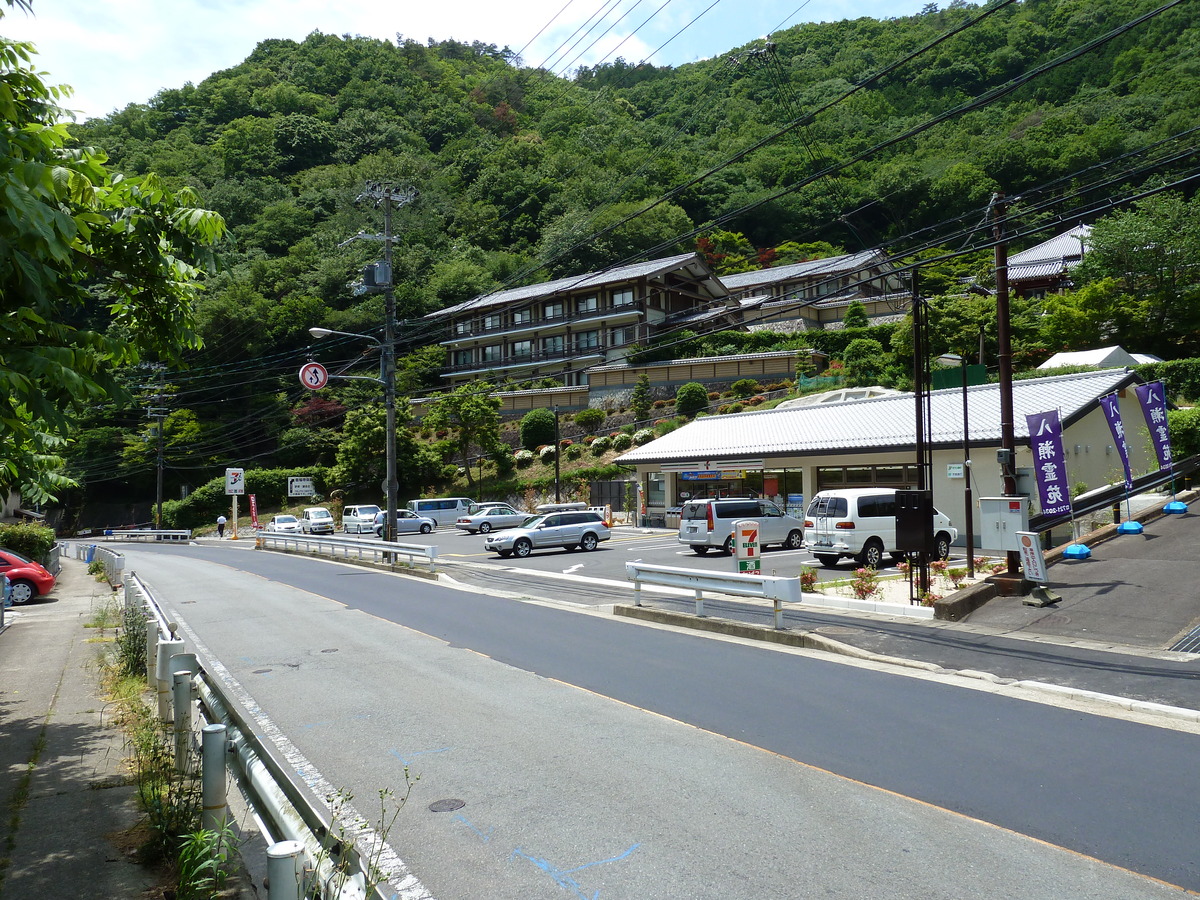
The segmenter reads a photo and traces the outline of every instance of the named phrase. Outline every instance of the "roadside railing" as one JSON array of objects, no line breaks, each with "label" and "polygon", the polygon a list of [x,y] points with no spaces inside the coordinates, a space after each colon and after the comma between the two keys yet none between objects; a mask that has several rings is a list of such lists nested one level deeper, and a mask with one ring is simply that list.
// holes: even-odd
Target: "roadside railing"
[{"label": "roadside railing", "polygon": [[395,888],[380,882],[370,862],[378,847],[360,847],[339,831],[329,815],[309,799],[301,785],[291,778],[292,769],[257,735],[217,678],[212,677],[176,635],[177,625],[167,619],[147,586],[132,572],[124,577],[126,608],[135,615],[139,611],[145,616],[147,680],[157,692],[159,720],[172,726],[175,770],[181,774],[200,769],[202,828],[217,832],[231,819],[227,801],[227,770],[253,804],[255,814],[265,822],[268,834],[267,867],[270,897],[317,897],[327,900],[370,897],[379,900]]},{"label": "roadside railing", "polygon": [[409,565],[427,564],[430,572],[436,571],[438,547],[368,539],[328,536],[303,535],[263,531],[255,539],[257,549],[269,549],[312,553],[333,558],[369,560],[395,565],[403,559]]},{"label": "roadside railing", "polygon": [[106,578],[111,585],[118,585],[122,579],[125,563],[124,557],[118,552],[93,544],[72,542],[67,545],[70,555],[89,564],[97,560],[103,561]]},{"label": "roadside railing", "polygon": [[626,563],[627,577],[633,582],[635,606],[642,606],[642,585],[647,584],[693,590],[695,598],[695,616],[704,617],[704,593],[720,594],[769,600],[773,602],[775,629],[783,629],[783,603],[799,603],[803,600],[799,577],[766,576],[744,573],[723,573],[647,564],[633,561]]},{"label": "roadside railing", "polygon": [[91,540],[101,540],[107,542],[144,542],[148,541],[189,542],[192,538],[192,530],[178,529],[174,530],[152,529],[106,529],[100,534],[91,536]]}]

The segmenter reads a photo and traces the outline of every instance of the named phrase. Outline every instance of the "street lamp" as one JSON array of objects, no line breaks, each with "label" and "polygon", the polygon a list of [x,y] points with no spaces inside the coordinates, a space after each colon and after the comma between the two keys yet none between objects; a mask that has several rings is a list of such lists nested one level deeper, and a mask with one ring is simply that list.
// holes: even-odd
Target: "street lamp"
[{"label": "street lamp", "polygon": [[959,367],[961,371],[963,418],[963,455],[965,511],[967,570],[968,578],[973,579],[975,576],[973,555],[974,551],[973,536],[973,506],[968,415],[968,372],[967,359],[957,354],[947,353],[938,357],[937,361],[947,367]]},{"label": "street lamp", "polygon": [[333,335],[357,338],[370,342],[381,349],[380,377],[338,375],[329,377],[351,380],[368,380],[381,384],[384,390],[386,417],[386,465],[385,486],[387,511],[383,531],[383,539],[392,542],[395,538],[398,487],[396,471],[396,409],[394,341],[390,339],[382,341],[370,335],[338,331],[320,327],[311,327],[308,332],[315,338],[320,339]]}]

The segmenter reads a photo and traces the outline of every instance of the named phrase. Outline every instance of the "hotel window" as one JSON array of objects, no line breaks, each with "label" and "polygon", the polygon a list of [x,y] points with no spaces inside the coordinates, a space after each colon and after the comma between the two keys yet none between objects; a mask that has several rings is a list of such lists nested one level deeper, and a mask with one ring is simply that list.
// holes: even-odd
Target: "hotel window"
[{"label": "hotel window", "polygon": [[489,345],[483,347],[482,358],[483,362],[500,362],[503,358],[503,345]]},{"label": "hotel window", "polygon": [[613,329],[609,334],[609,346],[615,347],[624,345],[635,342],[637,331],[636,326],[629,326],[627,327]]},{"label": "hotel window", "polygon": [[562,335],[557,336],[541,338],[541,350],[543,354],[561,354],[564,346],[564,339]]},{"label": "hotel window", "polygon": [[471,333],[471,325],[469,321],[460,321],[455,324],[455,332],[459,335],[467,335]]},{"label": "hotel window", "polygon": [[472,362],[472,350],[456,350],[453,354],[453,364],[456,366],[469,366]]},{"label": "hotel window", "polygon": [[532,310],[528,308],[514,311],[513,314],[513,325],[526,325],[532,323]]},{"label": "hotel window", "polygon": [[618,290],[613,292],[613,303],[614,307],[630,305],[634,304],[634,292],[632,288]]},{"label": "hotel window", "polygon": [[514,358],[527,358],[532,356],[532,342],[527,340],[513,342],[512,347],[512,354]]},{"label": "hotel window", "polygon": [[577,313],[582,315],[591,314],[598,312],[599,307],[597,295],[588,297],[579,298],[576,303],[576,309]]},{"label": "hotel window", "polygon": [[494,330],[502,327],[502,318],[500,314],[491,314],[484,317],[483,322],[483,326],[485,330]]},{"label": "hotel window", "polygon": [[564,310],[562,301],[556,301],[554,302],[546,303],[543,309],[543,318],[546,320],[558,319],[563,317]]},{"label": "hotel window", "polygon": [[594,330],[577,333],[575,340],[575,345],[577,350],[584,350],[597,349],[600,345],[599,332]]}]

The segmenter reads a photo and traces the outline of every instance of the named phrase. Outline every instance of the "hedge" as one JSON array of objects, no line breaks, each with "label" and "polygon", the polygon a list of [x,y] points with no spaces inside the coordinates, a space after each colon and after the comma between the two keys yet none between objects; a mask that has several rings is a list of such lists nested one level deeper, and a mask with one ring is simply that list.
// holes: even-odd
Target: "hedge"
[{"label": "hedge", "polygon": [[[213,523],[217,516],[229,510],[231,499],[225,492],[225,477],[220,475],[193,491],[184,500],[163,502],[163,525],[174,528],[194,528]],[[295,499],[288,497],[288,477],[311,477],[318,492],[325,491],[331,470],[327,467],[313,466],[294,469],[245,469],[245,495],[255,495],[260,509],[288,506]]]}]

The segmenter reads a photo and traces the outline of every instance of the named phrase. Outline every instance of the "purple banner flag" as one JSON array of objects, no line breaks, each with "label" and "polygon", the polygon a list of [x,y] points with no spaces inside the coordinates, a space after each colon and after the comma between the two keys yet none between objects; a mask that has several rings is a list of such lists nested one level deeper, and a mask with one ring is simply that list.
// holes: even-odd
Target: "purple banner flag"
[{"label": "purple banner flag", "polygon": [[1135,391],[1141,404],[1161,470],[1170,471],[1172,467],[1172,457],[1169,437],[1165,396],[1165,389],[1161,381],[1135,386]]},{"label": "purple banner flag", "polygon": [[1026,416],[1034,462],[1042,515],[1069,515],[1072,509],[1062,441],[1061,424],[1057,410]]},{"label": "purple banner flag", "polygon": [[1115,444],[1124,468],[1125,489],[1129,492],[1132,488],[1132,477],[1125,431],[1119,407],[1119,397],[1116,392],[1098,399],[1104,413],[1113,436]]}]

